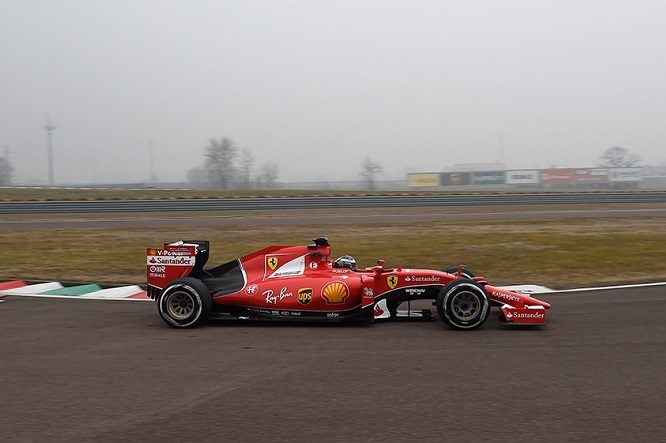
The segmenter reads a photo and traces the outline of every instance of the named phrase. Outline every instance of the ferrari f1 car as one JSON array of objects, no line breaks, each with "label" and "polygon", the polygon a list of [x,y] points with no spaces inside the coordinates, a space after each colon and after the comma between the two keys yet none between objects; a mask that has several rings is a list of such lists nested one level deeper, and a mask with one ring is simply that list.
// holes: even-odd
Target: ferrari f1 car
[{"label": "ferrari f1 car", "polygon": [[429,309],[412,309],[412,302],[419,300],[432,300],[440,319],[452,329],[469,330],[480,327],[487,319],[493,306],[498,306],[501,321],[517,324],[543,325],[550,305],[527,295],[491,286],[483,277],[474,276],[468,269],[460,266],[443,271],[422,269],[386,268],[382,259],[375,266],[358,269],[352,257],[344,256],[335,261],[331,260],[331,247],[327,238],[321,237],[308,246],[271,246],[215,267],[205,268],[209,255],[209,241],[182,241],[166,244],[161,248],[147,248],[147,284],[149,297],[157,301],[159,315],[168,325],[178,328],[195,327],[211,317],[245,320],[327,321],[336,322],[351,320],[370,322],[386,320],[430,320],[435,318]]}]

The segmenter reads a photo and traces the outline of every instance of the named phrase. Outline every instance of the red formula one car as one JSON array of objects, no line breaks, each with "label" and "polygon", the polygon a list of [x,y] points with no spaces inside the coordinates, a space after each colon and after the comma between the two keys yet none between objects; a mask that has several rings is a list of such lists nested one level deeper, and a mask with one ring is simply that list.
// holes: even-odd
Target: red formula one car
[{"label": "red formula one car", "polygon": [[526,295],[490,286],[483,277],[475,277],[464,267],[451,268],[444,271],[421,269],[385,268],[382,259],[374,266],[358,270],[352,257],[344,256],[334,261],[330,260],[331,249],[328,239],[321,237],[308,246],[271,246],[213,268],[204,269],[209,253],[209,241],[182,241],[166,244],[161,249],[149,248],[147,252],[147,273],[148,293],[157,303],[159,314],[168,325],[179,328],[193,327],[212,317],[246,320],[334,321],[354,320],[368,322],[379,320],[433,320],[430,309],[412,309],[412,302],[418,300],[432,300],[442,321],[453,329],[468,330],[477,328],[485,322],[493,305],[499,306],[500,320],[508,323],[544,325],[549,304]]}]

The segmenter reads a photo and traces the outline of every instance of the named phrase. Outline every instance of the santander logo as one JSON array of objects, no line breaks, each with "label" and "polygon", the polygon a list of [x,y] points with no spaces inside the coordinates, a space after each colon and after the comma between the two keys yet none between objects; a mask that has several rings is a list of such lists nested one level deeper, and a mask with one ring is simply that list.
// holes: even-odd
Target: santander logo
[{"label": "santander logo", "polygon": [[516,319],[545,319],[545,313],[541,312],[516,312],[514,313],[510,311],[505,314],[507,320]]}]

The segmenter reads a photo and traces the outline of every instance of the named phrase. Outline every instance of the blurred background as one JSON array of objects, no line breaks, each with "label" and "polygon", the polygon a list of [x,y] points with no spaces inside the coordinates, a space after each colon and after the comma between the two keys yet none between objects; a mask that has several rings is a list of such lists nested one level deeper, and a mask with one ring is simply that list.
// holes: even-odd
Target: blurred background
[{"label": "blurred background", "polygon": [[421,0],[417,2],[361,0],[328,2],[296,1],[46,1],[30,0],[0,2],[0,184],[26,186],[102,186],[139,187],[331,189],[443,189],[495,187],[587,188],[653,188],[666,186],[666,88],[662,85],[666,74],[666,3],[659,1],[439,1]]}]

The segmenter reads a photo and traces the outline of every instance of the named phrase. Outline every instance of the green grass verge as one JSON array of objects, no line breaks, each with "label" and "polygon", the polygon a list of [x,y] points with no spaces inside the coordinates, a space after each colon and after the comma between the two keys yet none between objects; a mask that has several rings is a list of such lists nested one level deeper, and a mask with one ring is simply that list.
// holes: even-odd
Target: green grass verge
[{"label": "green grass verge", "polygon": [[530,220],[512,221],[400,223],[384,224],[376,223],[353,226],[334,225],[327,222],[325,214],[321,214],[321,222],[315,226],[296,223],[289,226],[243,226],[240,220],[237,225],[222,228],[196,224],[196,218],[189,218],[180,228],[68,229],[0,231],[3,252],[0,256],[0,280],[18,278],[102,282],[144,283],[145,247],[160,246],[163,242],[189,238],[210,239],[212,252],[209,264],[217,264],[272,244],[304,244],[316,236],[327,235],[332,243],[334,256],[352,254],[362,266],[372,265],[377,258],[385,258],[387,266],[436,268],[463,263],[495,284],[536,283],[558,288],[592,285],[666,280],[666,254],[663,240],[666,236],[666,224],[662,218]]}]

